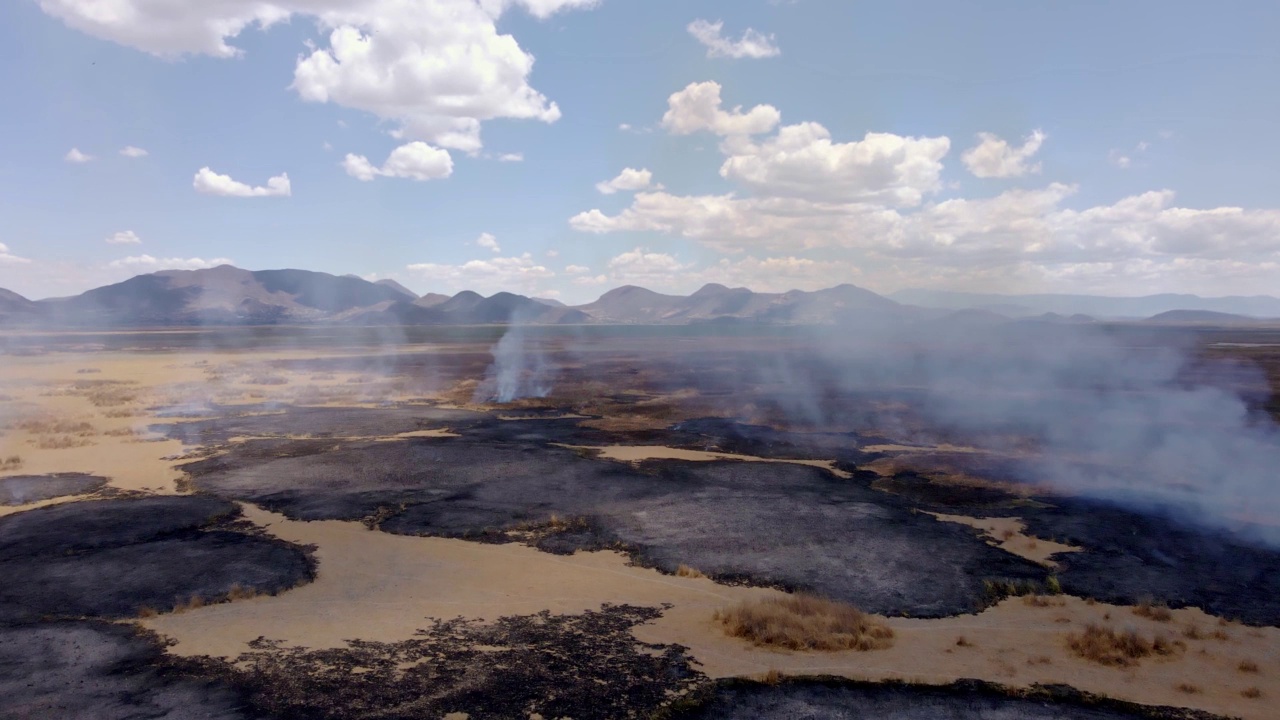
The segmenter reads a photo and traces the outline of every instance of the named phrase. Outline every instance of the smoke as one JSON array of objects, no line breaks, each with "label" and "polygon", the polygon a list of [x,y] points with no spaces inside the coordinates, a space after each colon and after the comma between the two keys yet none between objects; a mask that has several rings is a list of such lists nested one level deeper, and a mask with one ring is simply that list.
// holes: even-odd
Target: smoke
[{"label": "smoke", "polygon": [[544,398],[552,392],[554,372],[553,367],[542,345],[530,336],[530,331],[522,312],[518,309],[513,312],[509,323],[503,335],[490,351],[494,359],[486,371],[484,379],[477,387],[474,400],[478,402],[508,403],[523,398]]},{"label": "smoke", "polygon": [[[1103,328],[1053,323],[966,321],[954,318],[908,324],[867,323],[808,333],[805,351],[783,353],[759,370],[761,380],[787,383],[769,398],[795,422],[810,425],[875,417],[876,429],[916,440],[956,439],[1004,454],[1019,480],[1136,507],[1181,515],[1204,524],[1280,541],[1280,429],[1268,415],[1256,410],[1268,392],[1266,380],[1255,366],[1196,360],[1190,335],[1125,328]],[[910,412],[886,417],[867,411],[869,402],[889,396],[906,404]]]}]

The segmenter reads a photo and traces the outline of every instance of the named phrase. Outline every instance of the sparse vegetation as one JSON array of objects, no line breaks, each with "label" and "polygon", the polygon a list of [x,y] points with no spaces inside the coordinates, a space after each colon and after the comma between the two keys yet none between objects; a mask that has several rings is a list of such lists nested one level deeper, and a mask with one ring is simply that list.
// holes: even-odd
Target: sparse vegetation
[{"label": "sparse vegetation", "polygon": [[695,578],[704,578],[707,576],[697,569],[681,563],[677,568],[675,574],[680,577]]},{"label": "sparse vegetation", "polygon": [[1066,605],[1064,599],[1037,594],[1023,596],[1023,602],[1029,606],[1038,607],[1056,607]]},{"label": "sparse vegetation", "polygon": [[958,647],[973,647],[973,643],[966,638],[966,637],[962,635],[957,637],[955,644]]},{"label": "sparse vegetation", "polygon": [[1118,667],[1128,667],[1137,664],[1140,659],[1154,655],[1161,656],[1171,655],[1186,648],[1180,641],[1172,641],[1160,636],[1148,640],[1134,630],[1118,632],[1111,628],[1089,623],[1081,633],[1072,633],[1067,636],[1068,647],[1079,657],[1104,665]]},{"label": "sparse vegetation", "polygon": [[1260,669],[1257,663],[1251,660],[1246,659],[1241,661],[1238,665],[1237,668],[1240,672],[1256,674],[1260,672]]},{"label": "sparse vegetation", "polygon": [[1241,696],[1247,699],[1257,699],[1262,697],[1262,693],[1260,689],[1256,687],[1250,687],[1241,691]]},{"label": "sparse vegetation", "polygon": [[1201,692],[1201,688],[1193,683],[1183,682],[1174,687],[1179,691],[1188,694],[1197,694]]},{"label": "sparse vegetation", "polygon": [[1059,580],[1056,575],[1051,575],[1046,579],[1045,586],[1046,590],[1049,594],[1056,595],[1062,594],[1062,588]]},{"label": "sparse vegetation", "polygon": [[61,434],[85,437],[96,434],[96,427],[86,422],[74,422],[66,420],[46,419],[29,419],[17,423],[17,428],[34,435],[46,435]]},{"label": "sparse vegetation", "polygon": [[750,641],[757,645],[798,650],[855,650],[866,651],[891,647],[894,636],[893,630],[860,610],[850,605],[806,594],[796,594],[784,597],[747,601],[733,607],[717,611],[714,616],[728,635]]},{"label": "sparse vegetation", "polygon": [[84,437],[76,437],[68,435],[61,435],[52,437],[41,437],[36,440],[30,441],[31,444],[40,449],[65,449],[88,446],[95,444],[91,441]]},{"label": "sparse vegetation", "polygon": [[132,437],[137,435],[138,433],[131,428],[117,428],[105,431],[104,430],[103,435],[111,437]]},{"label": "sparse vegetation", "polygon": [[18,455],[11,455],[0,460],[0,472],[7,472],[17,470],[21,468],[24,462],[22,457]]},{"label": "sparse vegetation", "polygon": [[1182,633],[1183,637],[1192,640],[1200,640],[1205,637],[1198,625],[1194,623],[1190,623],[1184,627]]},{"label": "sparse vegetation", "polygon": [[785,677],[785,675],[776,669],[772,669],[760,675],[758,679],[761,683],[772,686],[780,684]]},{"label": "sparse vegetation", "polygon": [[1046,665],[1052,665],[1052,660],[1049,656],[1041,655],[1027,660],[1027,665],[1031,666]]},{"label": "sparse vegetation", "polygon": [[266,374],[257,374],[249,377],[246,381],[247,384],[260,385],[275,386],[288,384],[288,380],[285,376]]},{"label": "sparse vegetation", "polygon": [[1168,607],[1162,604],[1156,604],[1149,600],[1144,600],[1133,608],[1133,614],[1159,622],[1169,622],[1172,618],[1172,614]]},{"label": "sparse vegetation", "polygon": [[90,391],[86,397],[94,407],[115,407],[128,404],[137,400],[137,394],[131,390],[119,387],[102,387]]},{"label": "sparse vegetation", "polygon": [[983,581],[984,597],[988,605],[995,605],[1006,598],[1041,594],[1044,589],[1038,581],[1023,579],[1019,580],[1009,579],[987,579]]},{"label": "sparse vegetation", "polygon": [[138,617],[143,619],[157,617],[160,613],[155,609],[148,606],[144,606],[138,609]]}]

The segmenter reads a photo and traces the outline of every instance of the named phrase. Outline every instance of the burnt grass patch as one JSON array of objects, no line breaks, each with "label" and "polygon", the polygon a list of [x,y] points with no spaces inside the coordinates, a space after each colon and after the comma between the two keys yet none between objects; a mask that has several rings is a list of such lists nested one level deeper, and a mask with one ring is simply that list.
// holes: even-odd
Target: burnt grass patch
[{"label": "burnt grass patch", "polygon": [[138,499],[87,501],[37,509],[0,519],[0,603],[0,622],[21,622],[41,619],[86,617],[119,618],[137,616],[144,608],[163,611],[197,598],[202,602],[220,601],[235,591],[274,594],[313,579],[315,566],[304,549],[258,533],[243,532],[237,505],[214,497],[152,497]]},{"label": "burnt grass patch", "polygon": [[175,666],[164,653],[163,646],[152,637],[122,625],[98,621],[60,621],[34,625],[0,626],[0,718],[7,720],[42,718],[121,720],[137,718],[165,718],[169,720],[235,720],[262,717],[250,711],[239,692],[230,685]]},{"label": "burnt grass patch", "polygon": [[947,685],[932,686],[893,681],[872,683],[836,678],[805,678],[768,683],[739,679],[722,681],[702,688],[658,716],[666,720],[808,719],[855,720],[1063,720],[1224,720],[1219,716],[1200,711],[1160,706],[1145,706],[1086,693],[1058,685],[1037,685],[1023,690],[975,680],[963,680]]},{"label": "burnt grass patch", "polygon": [[1133,605],[1155,602],[1172,608],[1197,607],[1212,614],[1256,625],[1280,626],[1280,552],[1260,545],[1254,545],[1222,531],[1199,527],[1184,519],[1157,511],[1142,513],[1100,501],[1054,498],[1051,506],[1036,507],[1020,513],[1027,525],[1027,533],[1082,547],[1081,551],[1057,555],[1057,573],[1064,592],[1116,604]]},{"label": "burnt grass patch", "polygon": [[106,487],[107,479],[84,473],[55,473],[43,475],[23,475],[0,478],[0,505],[22,505],[54,498],[95,493]]},{"label": "burnt grass patch", "polygon": [[[465,538],[490,542],[525,540],[552,553],[607,547],[628,550],[637,563],[671,573],[685,563],[716,579],[808,591],[861,607],[869,612],[934,617],[978,610],[985,605],[984,580],[998,578],[1043,583],[1045,569],[985,544],[974,530],[914,512],[908,502],[817,468],[776,463],[652,461],[637,466],[590,458],[552,443],[581,444],[583,432],[568,421],[480,422],[456,438],[415,438],[396,442],[263,440],[234,444],[219,455],[183,466],[197,490],[257,504],[295,519],[363,520],[387,533]],[[580,525],[523,539],[520,530],[550,522],[553,516],[583,519]]]},{"label": "burnt grass patch", "polygon": [[409,640],[387,643],[350,640],[346,647],[315,650],[284,646],[261,638],[233,663],[207,658],[196,662],[197,673],[237,689],[257,713],[284,720],[346,719],[356,717],[439,718],[451,713],[465,713],[472,718],[570,717],[582,720],[646,717],[706,682],[680,646],[639,643],[631,634],[632,627],[660,617],[660,608],[610,605],[578,615],[555,615],[545,612],[534,615],[505,617],[489,624],[461,619],[436,621]]}]

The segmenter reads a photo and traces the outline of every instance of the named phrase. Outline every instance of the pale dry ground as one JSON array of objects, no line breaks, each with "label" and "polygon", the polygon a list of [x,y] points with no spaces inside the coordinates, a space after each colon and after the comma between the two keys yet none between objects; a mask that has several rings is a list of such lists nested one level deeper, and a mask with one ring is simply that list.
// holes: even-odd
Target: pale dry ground
[{"label": "pale dry ground", "polygon": [[1058,553],[1079,552],[1082,548],[1031,536],[1026,534],[1026,525],[1021,519],[1013,517],[980,518],[931,512],[927,512],[939,520],[967,525],[982,531],[992,544],[1006,551],[1033,561],[1050,568],[1058,566],[1052,557]]},{"label": "pale dry ground", "polygon": [[[424,393],[362,373],[313,373],[265,366],[267,362],[311,359],[348,354],[340,350],[318,354],[312,351],[283,350],[275,351],[186,351],[53,353],[33,356],[4,356],[0,365],[0,461],[18,455],[21,464],[7,465],[0,475],[39,475],[58,472],[83,472],[107,477],[110,488],[172,495],[182,474],[173,467],[177,460],[191,451],[178,441],[149,437],[145,428],[151,424],[173,421],[157,414],[166,409],[187,409],[198,414],[206,404],[245,405],[273,401],[310,405],[375,406],[390,401],[421,399]],[[36,504],[0,507],[0,516],[82,497],[55,498]],[[37,428],[35,433],[20,426],[30,422],[81,427],[73,432]],[[404,346],[386,352],[423,352],[426,346]],[[447,437],[444,430],[403,436]]]},{"label": "pale dry ground", "polygon": [[[1260,720],[1272,716],[1269,698],[1280,697],[1280,630],[1227,626],[1197,610],[1176,610],[1167,624],[1134,615],[1130,609],[1063,597],[1046,598],[1045,606],[1034,606],[1022,598],[1009,599],[981,614],[934,620],[887,618],[897,637],[893,648],[867,652],[808,653],[767,650],[726,636],[712,618],[714,610],[748,599],[778,595],[771,589],[721,586],[707,579],[671,576],[628,565],[625,556],[612,552],[579,553],[568,557],[550,555],[519,544],[493,545],[450,539],[397,536],[369,530],[359,523],[336,521],[297,522],[246,504],[245,516],[287,541],[316,545],[319,569],[317,581],[274,597],[259,597],[140,620],[143,625],[177,641],[171,653],[235,657],[259,636],[311,648],[338,647],[347,639],[394,641],[408,639],[431,618],[465,617],[490,620],[501,616],[539,612],[572,613],[599,608],[602,603],[672,604],[661,619],[634,631],[643,642],[684,644],[711,677],[754,676],[773,670],[786,674],[831,674],[872,680],[896,678],[935,683],[975,677],[1017,686],[1056,682],[1137,702],[1193,707]],[[1148,659],[1129,669],[1108,668],[1074,657],[1066,647],[1066,635],[1092,622],[1184,640],[1186,649],[1170,659]],[[1261,674],[1243,673],[1236,668],[1245,659],[1259,664]],[[1262,689],[1262,699],[1245,699],[1239,692],[1254,685]],[[1180,633],[1194,623],[1205,639],[1189,640]],[[1192,695],[1176,688],[1185,682],[1201,689]],[[1211,639],[1214,630],[1225,630],[1229,640]]]},{"label": "pale dry ground", "polygon": [[691,450],[660,446],[639,445],[585,446],[560,445],[567,448],[593,452],[603,459],[632,463],[637,463],[649,460],[676,460],[702,462],[713,461],[736,461],[799,464],[820,468],[828,471],[841,478],[851,479],[853,474],[835,467],[835,461],[771,458],[716,452]]}]

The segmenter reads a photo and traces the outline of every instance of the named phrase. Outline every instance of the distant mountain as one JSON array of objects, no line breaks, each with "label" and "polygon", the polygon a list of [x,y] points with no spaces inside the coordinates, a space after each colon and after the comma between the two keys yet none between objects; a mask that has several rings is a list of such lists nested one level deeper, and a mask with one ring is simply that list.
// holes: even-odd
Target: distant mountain
[{"label": "distant mountain", "polygon": [[393,279],[387,278],[375,281],[375,284],[384,286],[400,292],[412,300],[418,300],[418,295]]},{"label": "distant mountain", "polygon": [[554,307],[528,297],[502,292],[486,298],[472,291],[463,291],[452,297],[439,300],[439,295],[426,304],[421,303],[430,295],[415,302],[395,301],[355,310],[334,318],[338,322],[366,325],[463,325],[502,324],[513,322],[536,324],[565,324],[590,322],[591,318],[581,311],[565,307]]},{"label": "distant mountain", "polygon": [[1049,313],[1068,315],[1080,314],[1100,318],[1125,319],[1143,319],[1174,310],[1205,311],[1240,315],[1258,318],[1280,318],[1280,298],[1268,296],[1237,296],[1209,298],[1186,294],[1164,294],[1136,297],[1123,297],[1053,294],[1005,295],[911,289],[893,293],[889,296],[899,302],[926,307],[953,309],[986,309],[1014,317],[1034,316]]},{"label": "distant mountain", "polygon": [[420,297],[414,302],[415,305],[426,308],[433,307],[449,300],[451,296],[435,293],[428,293]]},{"label": "distant mountain", "polygon": [[319,321],[355,308],[404,299],[399,291],[354,277],[340,277],[325,273],[297,270],[248,271],[224,265],[210,269],[164,271],[135,277],[123,282],[94,289],[74,297],[37,301],[38,311],[44,318],[57,324],[78,325],[142,326],[209,324],[269,324]]},{"label": "distant mountain", "polygon": [[558,300],[550,298],[543,298],[535,297],[531,300],[553,307],[567,307],[566,304]]},{"label": "distant mountain", "polygon": [[1174,310],[1155,315],[1142,321],[1146,323],[1159,324],[1205,324],[1218,326],[1248,324],[1258,324],[1258,319],[1242,315],[1201,310]]},{"label": "distant mountain", "polygon": [[0,313],[28,312],[34,310],[36,306],[34,302],[12,291],[0,287]]},{"label": "distant mountain", "polygon": [[757,322],[803,324],[825,324],[839,322],[867,313],[898,315],[907,310],[898,303],[870,291],[847,284],[815,292],[793,291],[782,293],[757,293],[745,288],[730,288],[717,284],[708,284],[689,296],[666,295],[635,286],[626,286],[607,292],[596,302],[576,307],[599,322],[616,323],[633,323],[682,324],[728,318]]}]

